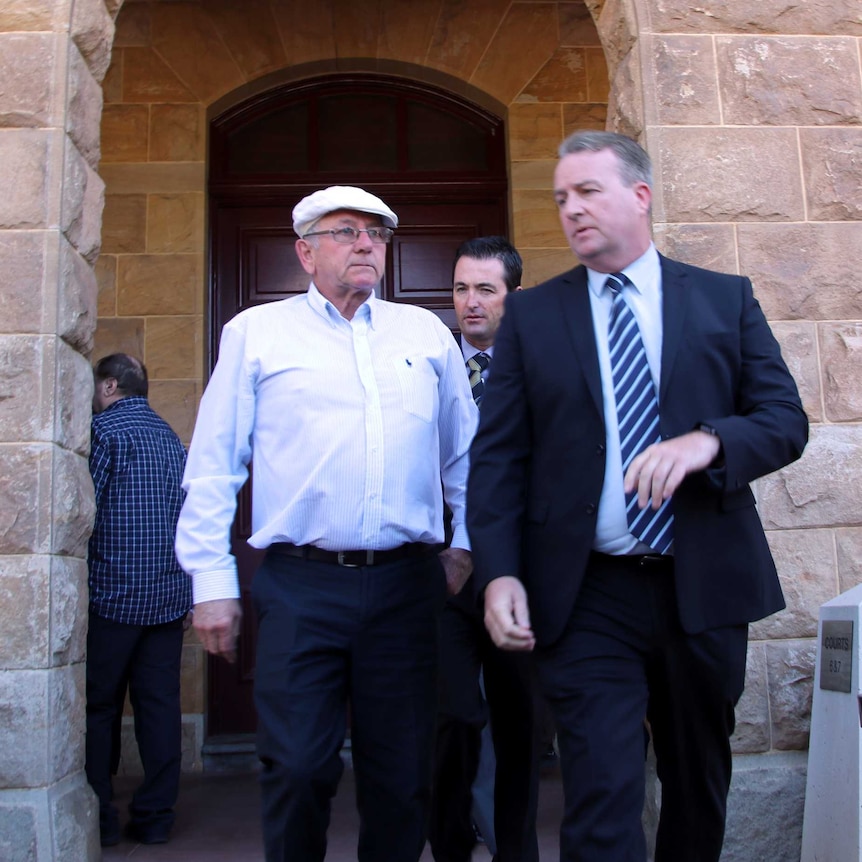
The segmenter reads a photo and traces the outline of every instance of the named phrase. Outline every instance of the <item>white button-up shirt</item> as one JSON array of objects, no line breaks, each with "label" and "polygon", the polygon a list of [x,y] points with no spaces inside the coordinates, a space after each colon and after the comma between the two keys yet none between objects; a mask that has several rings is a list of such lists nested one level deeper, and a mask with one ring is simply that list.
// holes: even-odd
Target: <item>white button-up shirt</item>
[{"label": "white button-up shirt", "polygon": [[461,353],[449,330],[434,314],[421,308],[382,301],[371,295],[348,321],[311,284],[308,293],[241,312],[223,328],[218,362],[202,399],[183,482],[187,495],[177,527],[176,552],[182,567],[193,576],[194,602],[239,597],[235,558],[230,554],[230,527],[235,513],[236,495],[248,476],[248,465],[253,457],[252,534],[248,543],[259,549],[281,541],[333,550],[390,549],[407,542],[443,542],[443,495],[453,512],[453,547],[470,549],[463,520],[469,446],[479,417],[471,395]]}]

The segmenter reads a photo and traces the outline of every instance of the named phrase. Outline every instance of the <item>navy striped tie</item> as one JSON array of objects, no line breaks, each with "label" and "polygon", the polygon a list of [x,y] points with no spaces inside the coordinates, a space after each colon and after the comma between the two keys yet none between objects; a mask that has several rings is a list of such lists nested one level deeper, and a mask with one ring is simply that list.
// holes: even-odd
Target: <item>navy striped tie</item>
[{"label": "navy striped tie", "polygon": [[[623,273],[611,273],[604,284],[613,293],[613,303],[609,321],[608,344],[617,412],[623,472],[625,474],[632,460],[649,445],[660,441],[658,402],[638,324],[630,307],[623,296],[623,288],[632,282]],[[657,512],[649,505],[641,511],[637,504],[637,492],[626,494],[627,520],[631,534],[658,553],[667,553],[673,540],[673,518],[670,500],[665,501]]]},{"label": "navy striped tie", "polygon": [[482,377],[482,373],[489,367],[490,361],[490,357],[485,352],[481,352],[468,359],[466,363],[469,374],[469,381],[471,388],[473,399],[477,406],[480,405],[484,394],[485,383]]}]

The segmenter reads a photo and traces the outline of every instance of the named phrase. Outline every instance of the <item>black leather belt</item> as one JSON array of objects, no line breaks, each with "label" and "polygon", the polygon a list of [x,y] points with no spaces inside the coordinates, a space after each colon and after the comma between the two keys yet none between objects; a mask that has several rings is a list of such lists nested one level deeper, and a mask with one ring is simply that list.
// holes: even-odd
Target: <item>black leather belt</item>
[{"label": "black leather belt", "polygon": [[591,561],[600,565],[609,565],[622,566],[644,570],[659,571],[663,570],[672,571],[675,558],[671,555],[650,554],[638,555],[608,555],[594,550],[591,554]]},{"label": "black leather belt", "polygon": [[435,547],[429,543],[416,543],[407,543],[395,548],[386,550],[366,550],[332,551],[321,549],[311,545],[297,546],[290,543],[274,543],[269,546],[269,550],[275,553],[317,562],[323,562],[348,567],[359,567],[380,565],[429,555]]}]

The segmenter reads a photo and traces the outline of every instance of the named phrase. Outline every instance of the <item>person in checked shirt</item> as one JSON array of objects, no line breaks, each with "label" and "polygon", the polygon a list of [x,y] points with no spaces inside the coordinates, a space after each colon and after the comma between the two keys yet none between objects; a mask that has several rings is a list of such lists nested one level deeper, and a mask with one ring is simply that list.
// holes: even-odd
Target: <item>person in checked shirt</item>
[{"label": "person in checked shirt", "polygon": [[180,663],[185,619],[191,604],[191,581],[179,566],[174,551],[175,529],[183,499],[181,480],[186,458],[183,444],[167,423],[152,410],[147,400],[148,380],[145,366],[131,355],[114,354],[101,359],[95,367],[90,469],[95,490],[96,518],[89,546],[89,622],[86,675],[86,775],[99,800],[101,845],[117,845],[120,835],[118,813],[112,802],[111,770],[117,756],[118,732],[127,686],[134,711],[135,733],[145,774],[130,803],[127,833],[134,840],[147,844],[166,843],[173,825],[181,765]]}]

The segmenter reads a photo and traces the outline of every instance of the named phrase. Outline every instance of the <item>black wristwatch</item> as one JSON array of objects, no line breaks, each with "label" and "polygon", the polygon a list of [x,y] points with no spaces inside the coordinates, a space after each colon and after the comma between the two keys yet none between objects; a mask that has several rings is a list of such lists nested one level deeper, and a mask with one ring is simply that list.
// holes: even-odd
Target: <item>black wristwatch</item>
[{"label": "black wristwatch", "polygon": [[710,425],[705,423],[698,423],[693,430],[698,430],[717,438],[719,442],[719,450],[711,463],[707,469],[723,468],[725,463],[724,458],[724,452],[720,437],[716,429]]}]

